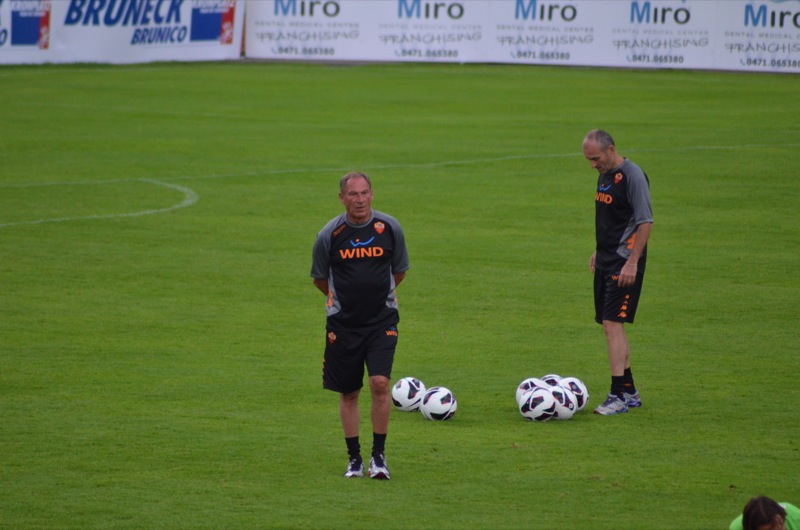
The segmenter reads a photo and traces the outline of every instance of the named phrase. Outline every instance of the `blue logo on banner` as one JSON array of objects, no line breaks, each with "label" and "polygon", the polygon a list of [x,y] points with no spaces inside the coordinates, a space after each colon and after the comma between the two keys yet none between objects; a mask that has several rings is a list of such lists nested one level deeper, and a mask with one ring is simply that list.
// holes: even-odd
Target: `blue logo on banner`
[{"label": "blue logo on banner", "polygon": [[222,23],[222,10],[218,8],[200,7],[192,7],[190,41],[212,41],[219,40]]},{"label": "blue logo on banner", "polygon": [[190,41],[218,41],[224,45],[233,44],[235,10],[236,4],[235,0],[196,0],[192,7],[192,27],[190,35]]},{"label": "blue logo on banner", "polygon": [[11,40],[11,45],[37,45],[39,40],[40,20],[39,14],[35,12],[32,13],[28,12],[12,11],[11,20],[12,31]]},{"label": "blue logo on banner", "polygon": [[49,16],[49,5],[36,1],[30,2],[17,2],[11,4],[11,45],[42,45],[42,31],[49,32],[48,22]]},{"label": "blue logo on banner", "polygon": [[192,6],[190,41],[218,41],[222,44],[233,44],[235,0],[195,0]]}]

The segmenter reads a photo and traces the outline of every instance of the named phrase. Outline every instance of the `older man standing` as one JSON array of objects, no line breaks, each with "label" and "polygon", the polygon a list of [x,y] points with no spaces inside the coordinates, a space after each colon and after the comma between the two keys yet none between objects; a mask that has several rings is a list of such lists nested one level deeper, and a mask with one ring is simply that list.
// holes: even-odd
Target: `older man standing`
[{"label": "older man standing", "polygon": [[403,230],[396,218],[372,209],[373,190],[368,176],[359,172],[351,172],[341,177],[339,198],[346,211],[329,221],[317,236],[313,249],[311,275],[314,285],[327,296],[326,346],[324,355],[322,376],[323,388],[340,393],[339,410],[350,460],[345,477],[363,477],[364,471],[359,439],[359,397],[366,365],[372,402],[371,415],[373,443],[369,469],[369,478],[389,480],[390,476],[384,452],[391,409],[391,391],[390,378],[398,335],[397,325],[399,320],[395,290],[405,276],[409,263]]},{"label": "older man standing", "polygon": [[633,323],[642,289],[647,255],[647,245],[653,221],[648,177],[640,167],[618,153],[613,139],[610,134],[602,130],[592,130],[585,136],[582,146],[584,156],[599,173],[595,197],[596,211],[596,250],[590,258],[590,269],[594,274],[595,321],[603,325],[606,338],[611,376],[611,389],[604,403],[593,411],[598,414],[609,415],[624,413],[633,407],[640,407],[642,402],[634,383],[630,360],[630,348],[624,327],[625,323]]}]

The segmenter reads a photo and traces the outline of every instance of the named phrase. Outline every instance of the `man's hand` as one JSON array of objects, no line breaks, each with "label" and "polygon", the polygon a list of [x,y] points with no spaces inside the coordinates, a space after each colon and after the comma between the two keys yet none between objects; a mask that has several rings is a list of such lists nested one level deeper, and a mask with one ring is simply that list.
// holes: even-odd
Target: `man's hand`
[{"label": "man's hand", "polygon": [[619,275],[618,284],[621,287],[628,287],[634,284],[636,280],[636,276],[638,269],[638,263],[628,261],[622,268]]},{"label": "man's hand", "polygon": [[328,279],[316,279],[316,278],[312,280],[314,285],[315,286],[324,294],[327,296],[329,293]]}]

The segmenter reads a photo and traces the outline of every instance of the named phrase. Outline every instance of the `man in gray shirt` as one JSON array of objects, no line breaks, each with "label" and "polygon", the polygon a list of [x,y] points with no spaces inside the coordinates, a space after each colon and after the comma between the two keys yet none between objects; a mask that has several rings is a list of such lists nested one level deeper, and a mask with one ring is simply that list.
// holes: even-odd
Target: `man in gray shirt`
[{"label": "man in gray shirt", "polygon": [[371,208],[373,193],[370,179],[364,173],[352,172],[341,178],[339,197],[345,208],[345,212],[330,220],[318,234],[313,248],[311,276],[314,284],[327,298],[326,346],[324,355],[322,376],[323,388],[340,393],[340,415],[350,460],[345,477],[361,477],[365,473],[360,451],[358,402],[366,365],[372,401],[373,446],[368,475],[375,479],[390,479],[384,451],[391,408],[391,391],[390,378],[397,340],[399,316],[395,290],[405,276],[409,263],[403,230],[395,218]]},{"label": "man in gray shirt", "polygon": [[599,174],[595,196],[596,212],[596,250],[590,258],[590,269],[594,274],[595,320],[603,326],[606,338],[611,375],[611,389],[605,402],[593,411],[602,415],[612,415],[626,412],[633,407],[640,407],[642,402],[635,385],[631,370],[629,343],[624,328],[625,323],[633,323],[642,288],[647,256],[647,244],[653,222],[648,176],[637,165],[617,153],[613,138],[604,130],[592,130],[585,136],[582,146],[584,156]]}]

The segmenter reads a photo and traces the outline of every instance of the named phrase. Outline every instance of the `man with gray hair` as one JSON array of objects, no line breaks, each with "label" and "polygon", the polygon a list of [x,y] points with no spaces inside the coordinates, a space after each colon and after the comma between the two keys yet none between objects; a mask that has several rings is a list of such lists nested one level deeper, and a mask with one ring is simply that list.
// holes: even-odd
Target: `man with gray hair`
[{"label": "man with gray hair", "polygon": [[395,290],[404,278],[409,265],[404,233],[398,221],[391,216],[371,208],[373,193],[369,177],[363,173],[351,172],[341,177],[339,198],[345,208],[345,212],[330,220],[318,234],[313,248],[311,276],[314,284],[326,297],[326,342],[322,373],[323,388],[338,392],[340,417],[350,460],[344,477],[363,477],[364,471],[359,439],[359,411],[358,402],[366,367],[372,401],[371,416],[373,432],[373,442],[369,470],[369,478],[389,480],[390,476],[384,453],[391,407],[391,391],[390,378],[397,341],[399,316]]},{"label": "man with gray hair", "polygon": [[653,221],[648,177],[640,167],[618,153],[610,133],[599,129],[590,131],[584,138],[582,146],[584,156],[599,173],[595,198],[596,249],[590,259],[590,269],[594,274],[595,321],[603,325],[606,339],[611,376],[611,388],[606,400],[593,411],[598,414],[611,415],[628,412],[629,408],[641,407],[642,402],[634,383],[630,360],[630,348],[624,327],[625,323],[633,324],[641,292],[647,259],[647,245]]}]

